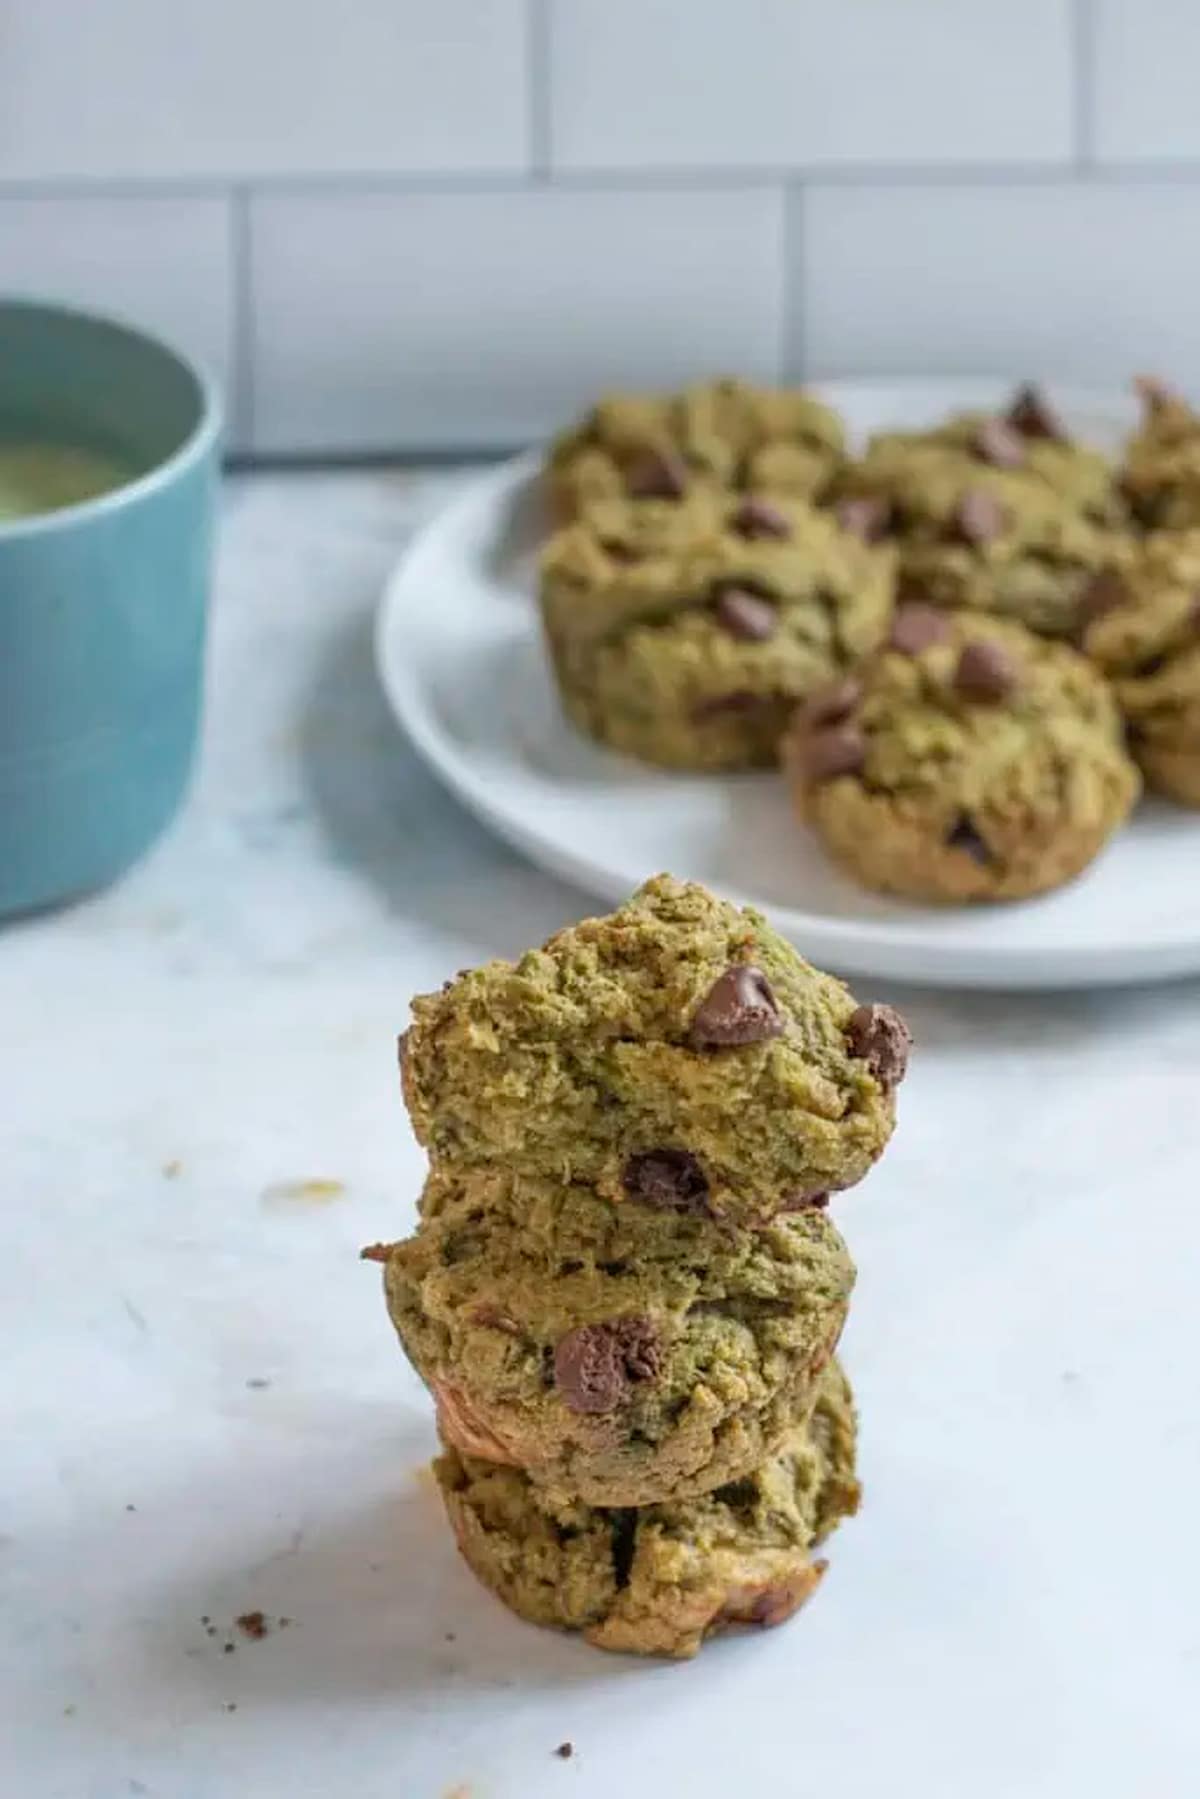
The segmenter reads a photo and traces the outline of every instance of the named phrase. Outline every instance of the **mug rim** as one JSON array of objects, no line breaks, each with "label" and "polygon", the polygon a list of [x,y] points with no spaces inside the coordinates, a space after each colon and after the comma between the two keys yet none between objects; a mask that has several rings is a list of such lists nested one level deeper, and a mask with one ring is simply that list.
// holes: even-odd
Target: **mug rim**
[{"label": "mug rim", "polygon": [[14,540],[83,525],[148,497],[173,482],[178,475],[209,452],[219,438],[225,419],[219,384],[203,362],[184,353],[173,343],[128,321],[109,314],[54,301],[0,296],[0,314],[18,312],[38,314],[72,324],[96,325],[157,351],[172,361],[196,386],[198,405],[196,421],[177,449],[142,473],[96,496],[25,517],[0,522],[0,548]]}]

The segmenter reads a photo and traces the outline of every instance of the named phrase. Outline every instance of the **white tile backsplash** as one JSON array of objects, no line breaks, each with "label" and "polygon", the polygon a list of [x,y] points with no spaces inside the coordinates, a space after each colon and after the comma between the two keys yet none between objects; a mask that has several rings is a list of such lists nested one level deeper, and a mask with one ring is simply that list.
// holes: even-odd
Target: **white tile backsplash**
[{"label": "white tile backsplash", "polygon": [[762,375],[788,372],[1005,370],[1111,378],[1147,362],[1200,384],[1189,306],[1200,253],[1199,9],[1192,0],[582,0],[33,0],[0,0],[0,292],[41,290],[144,320],[229,373],[242,441],[270,453],[502,446],[545,431],[606,382],[667,383],[721,367]]},{"label": "white tile backsplash", "polygon": [[1200,65],[1200,9],[1193,0],[1093,0],[1094,74],[1094,151],[1100,160],[1131,163],[1146,160],[1200,157],[1200,107],[1197,103],[1197,70]]},{"label": "white tile backsplash", "polygon": [[1176,184],[1064,185],[827,187],[810,190],[803,198],[802,337],[792,344],[792,362],[825,374],[989,372],[1111,382],[1148,368],[1200,385],[1200,348],[1194,299],[1200,280],[1197,190]]},{"label": "white tile backsplash", "polygon": [[565,0],[551,11],[551,163],[559,170],[770,168],[876,163],[1042,162],[1066,159],[1072,143],[1070,0],[840,0]]},{"label": "white tile backsplash", "polygon": [[783,282],[782,197],[767,190],[719,192],[559,192],[545,189],[491,194],[259,195],[253,209],[253,286],[256,297],[254,443],[259,450],[448,447],[513,443],[542,434],[605,385],[673,383],[721,367],[772,378],[780,369]]},{"label": "white tile backsplash", "polygon": [[380,172],[517,172],[528,166],[525,0],[0,0],[0,178],[140,176],[248,176]]},{"label": "white tile backsplash", "polygon": [[6,196],[0,187],[0,294],[49,299],[91,308],[149,329],[198,359],[225,382],[231,369],[233,315],[230,202],[223,197],[85,196]]}]

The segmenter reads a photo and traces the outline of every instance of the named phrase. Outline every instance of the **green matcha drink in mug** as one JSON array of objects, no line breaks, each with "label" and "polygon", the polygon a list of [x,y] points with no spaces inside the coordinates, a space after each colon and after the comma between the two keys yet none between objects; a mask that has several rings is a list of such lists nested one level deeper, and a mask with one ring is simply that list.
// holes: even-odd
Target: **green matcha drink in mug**
[{"label": "green matcha drink in mug", "polygon": [[199,721],[219,431],[219,404],[210,382],[164,344],[124,326],[54,306],[0,300],[0,917],[81,895],[115,878],[152,842],[173,815],[186,783]]}]

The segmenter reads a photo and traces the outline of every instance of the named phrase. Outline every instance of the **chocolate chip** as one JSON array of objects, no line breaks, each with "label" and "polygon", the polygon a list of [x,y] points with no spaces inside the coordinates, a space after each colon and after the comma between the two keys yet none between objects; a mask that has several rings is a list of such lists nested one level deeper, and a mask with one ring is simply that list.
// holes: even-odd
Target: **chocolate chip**
[{"label": "chocolate chip", "polygon": [[954,685],[957,691],[969,699],[990,702],[999,701],[1011,693],[1017,684],[1017,670],[1012,658],[1002,646],[988,639],[968,642],[961,651],[954,676]]},{"label": "chocolate chip", "polygon": [[807,1210],[823,1210],[828,1208],[831,1195],[827,1190],[810,1194],[794,1194],[784,1200],[780,1207],[781,1212],[792,1213]]},{"label": "chocolate chip", "polygon": [[732,517],[731,526],[736,533],[747,539],[785,539],[791,536],[791,525],[787,516],[776,506],[769,501],[755,496],[748,496],[741,503]]},{"label": "chocolate chip", "polygon": [[641,551],[627,542],[615,539],[601,539],[602,547],[612,560],[621,564],[626,565],[641,560]]},{"label": "chocolate chip", "polygon": [[688,468],[682,458],[671,452],[642,451],[635,456],[626,469],[626,490],[632,498],[680,499],[685,495],[688,481]]},{"label": "chocolate chip", "polygon": [[722,627],[738,641],[759,642],[769,640],[778,628],[778,616],[774,606],[755,592],[737,585],[727,585],[720,588],[715,597],[715,614]]},{"label": "chocolate chip", "polygon": [[991,864],[992,856],[988,846],[978,831],[968,813],[962,812],[958,816],[944,840],[947,847],[961,850],[982,867]]},{"label": "chocolate chip", "polygon": [[857,709],[862,697],[861,683],[852,676],[817,691],[804,704],[800,711],[800,719],[807,728],[815,729],[844,722]]},{"label": "chocolate chip", "polygon": [[973,450],[979,458],[990,465],[1002,468],[1017,468],[1026,461],[1026,448],[1023,436],[1013,424],[1000,418],[990,418],[982,422],[973,439]]},{"label": "chocolate chip", "polygon": [[623,1186],[630,1199],[656,1209],[685,1214],[707,1215],[708,1209],[708,1180],[699,1161],[690,1151],[669,1148],[641,1152],[628,1157],[623,1170]]},{"label": "chocolate chip", "polygon": [[1068,435],[1061,421],[1039,389],[1034,384],[1026,384],[1019,388],[1012,401],[1007,414],[1007,424],[1024,437],[1067,441]]},{"label": "chocolate chip", "polygon": [[987,544],[1003,533],[1007,520],[1004,508],[991,492],[981,489],[970,489],[963,495],[956,509],[954,523],[958,535],[969,544],[979,546]]},{"label": "chocolate chip", "polygon": [[851,1016],[846,1030],[851,1054],[866,1061],[871,1072],[884,1090],[890,1092],[899,1084],[905,1075],[912,1036],[902,1017],[888,1005],[861,1005]]},{"label": "chocolate chip", "polygon": [[866,744],[861,731],[853,724],[843,724],[815,732],[802,743],[799,752],[799,768],[803,778],[813,785],[861,770],[866,758]]},{"label": "chocolate chip", "polygon": [[889,637],[889,647],[903,654],[915,656],[934,644],[944,640],[949,635],[949,626],[945,615],[934,607],[920,601],[908,601],[896,609]]},{"label": "chocolate chip", "polygon": [[566,1406],[580,1414],[599,1414],[613,1410],[623,1401],[631,1384],[655,1378],[662,1364],[657,1331],[648,1319],[633,1317],[575,1327],[560,1340],[554,1351],[554,1379]]},{"label": "chocolate chip", "polygon": [[728,968],[717,979],[693,1016],[689,1032],[689,1044],[696,1049],[738,1047],[765,1041],[782,1034],[783,1021],[767,977],[753,965],[737,964]]},{"label": "chocolate chip", "polygon": [[885,536],[891,523],[891,507],[889,502],[881,496],[859,496],[844,499],[837,505],[835,514],[842,529],[868,543],[877,542]]},{"label": "chocolate chip", "polygon": [[1080,594],[1077,603],[1076,627],[1078,636],[1083,636],[1093,622],[1128,603],[1131,596],[1123,578],[1113,570],[1102,570],[1091,578]]}]

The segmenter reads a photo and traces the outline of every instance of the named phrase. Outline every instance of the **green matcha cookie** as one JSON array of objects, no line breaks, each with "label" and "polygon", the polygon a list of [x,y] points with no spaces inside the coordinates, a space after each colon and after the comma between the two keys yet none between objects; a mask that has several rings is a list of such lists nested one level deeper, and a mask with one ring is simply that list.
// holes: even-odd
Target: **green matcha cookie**
[{"label": "green matcha cookie", "polygon": [[811,1407],[815,1380],[837,1344],[853,1283],[853,1264],[835,1227],[822,1209],[799,1210],[753,1232],[731,1232],[704,1214],[675,1210],[677,1170],[667,1163],[669,1206],[613,1205],[583,1186],[503,1175],[430,1175],[418,1234],[388,1252],[385,1277],[389,1310],[408,1357],[436,1396],[443,1438],[468,1453],[523,1467],[537,1486],[596,1505],[639,1505],[706,1491],[754,1468]]},{"label": "green matcha cookie", "polygon": [[962,463],[965,480],[971,480],[979,470],[1008,470],[1045,489],[1081,516],[1099,525],[1121,527],[1127,516],[1116,481],[1116,472],[1110,460],[1099,451],[1072,440],[1045,397],[1030,385],[1018,391],[1006,412],[997,414],[974,411],[955,415],[936,427],[922,431],[881,433],[872,439],[867,459],[900,460],[932,450],[948,453]]},{"label": "green matcha cookie", "polygon": [[827,407],[802,391],[764,388],[728,378],[697,385],[671,395],[614,394],[601,399],[584,421],[553,445],[547,469],[551,487],[563,516],[573,517],[596,501],[617,498],[678,500],[699,490],[734,489],[807,497],[821,491],[843,457],[844,434],[839,418]]},{"label": "green matcha cookie", "polygon": [[1178,530],[1200,525],[1200,415],[1180,396],[1158,381],[1143,378],[1138,384],[1143,406],[1142,428],[1128,442],[1121,479],[1123,491],[1138,522],[1149,530]]},{"label": "green matcha cookie", "polygon": [[[1097,571],[1121,564],[1128,552],[1126,536],[1088,516],[1066,476],[1074,473],[1074,459],[1091,454],[1040,443],[1029,448],[1027,460],[1015,466],[994,453],[989,459],[965,453],[952,435],[965,427],[956,420],[941,434],[877,438],[861,461],[845,470],[839,482],[838,516],[870,538],[894,537],[899,549],[901,598],[992,613],[1015,620],[1044,635],[1069,638],[1076,632],[1081,595]],[[1035,450],[1047,457],[1056,450],[1067,465],[1052,478],[1031,466]],[[1016,434],[993,419],[993,434],[1003,442]]]},{"label": "green matcha cookie", "polygon": [[1108,686],[1083,657],[1064,645],[1043,642],[1014,624],[910,604],[897,611],[890,648],[866,665],[860,677],[817,699],[798,719],[783,752],[799,810],[837,861],[867,887],[918,899],[952,902],[1019,898],[1059,886],[1087,866],[1128,815],[1140,791],[1137,771],[1124,748],[1120,717]]},{"label": "green matcha cookie", "polygon": [[884,1149],[894,1124],[894,1090],[904,1072],[909,1034],[887,1007],[859,1007],[844,985],[812,968],[754,912],[719,901],[700,887],[660,876],[648,882],[618,912],[565,929],[514,964],[496,961],[462,974],[439,993],[417,998],[402,1050],[405,1097],[418,1138],[440,1167],[501,1169],[560,1183],[586,1182],[614,1204],[703,1212],[746,1223],[762,1221],[806,1198],[856,1184]]},{"label": "green matcha cookie", "polygon": [[818,1584],[826,1566],[809,1551],[858,1507],[859,1489],[855,1474],[855,1426],[852,1397],[841,1370],[833,1363],[823,1378],[812,1417],[795,1428],[775,1455],[745,1476],[703,1497],[631,1510],[592,1507],[578,1500],[552,1498],[520,1472],[446,1450],[434,1467],[461,1551],[478,1578],[518,1615],[536,1624],[580,1631],[598,1648],[689,1658],[707,1637],[736,1624],[771,1626],[788,1619]]},{"label": "green matcha cookie", "polygon": [[541,560],[541,604],[547,639],[566,711],[579,730],[615,748],[660,766],[707,770],[774,764],[779,738],[796,703],[875,648],[886,632],[892,606],[894,559],[890,550],[871,547],[801,501],[705,494],[675,505],[652,501],[599,503],[552,539]]},{"label": "green matcha cookie", "polygon": [[1200,806],[1200,529],[1150,535],[1122,579],[1114,576],[1099,580],[1090,592],[1082,648],[1111,681],[1125,718],[1130,748],[1151,787],[1189,806]]}]

